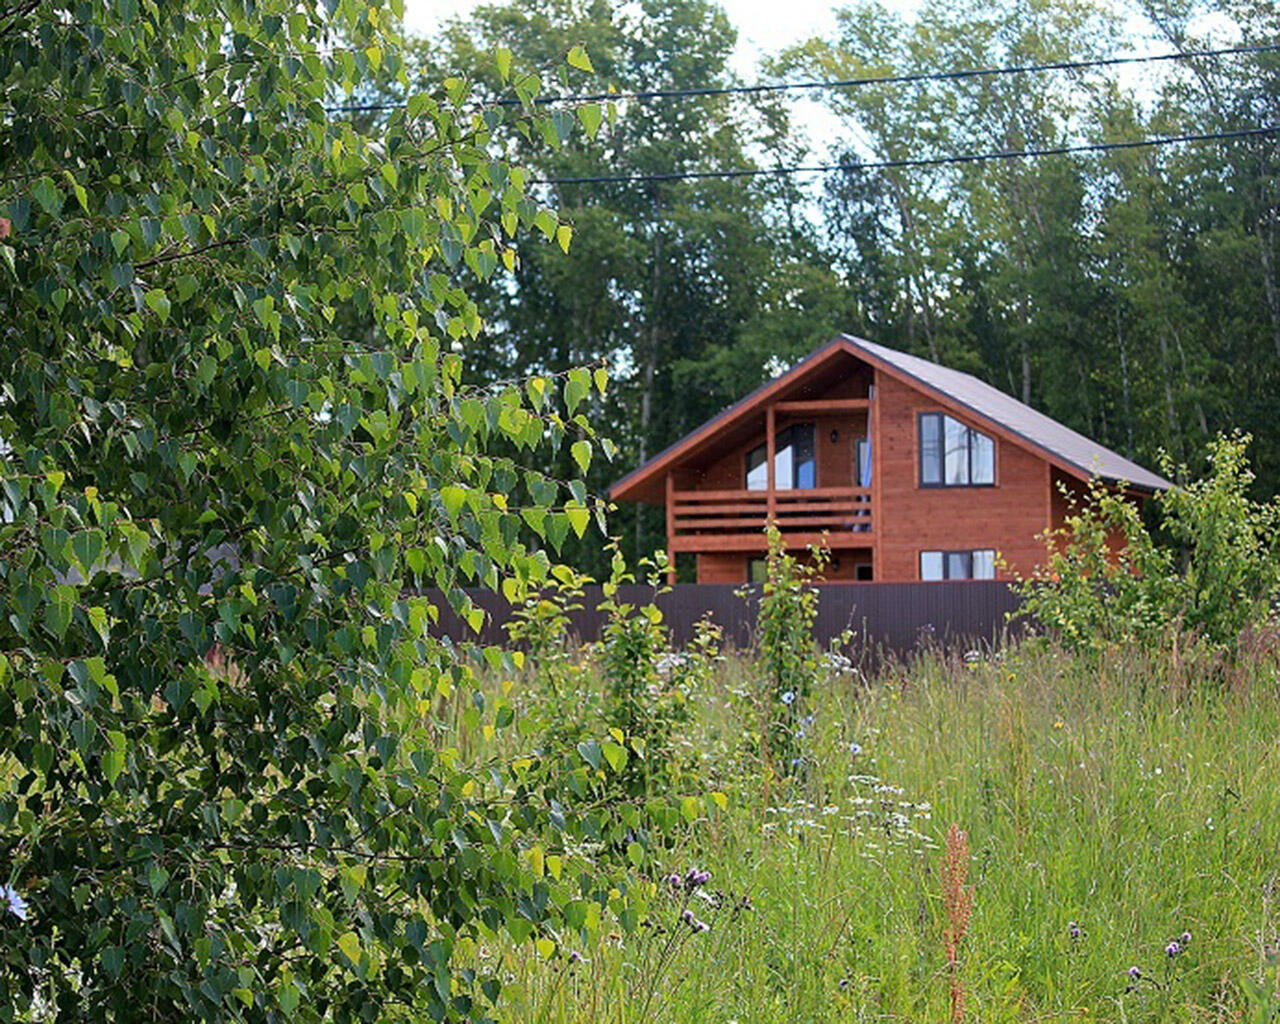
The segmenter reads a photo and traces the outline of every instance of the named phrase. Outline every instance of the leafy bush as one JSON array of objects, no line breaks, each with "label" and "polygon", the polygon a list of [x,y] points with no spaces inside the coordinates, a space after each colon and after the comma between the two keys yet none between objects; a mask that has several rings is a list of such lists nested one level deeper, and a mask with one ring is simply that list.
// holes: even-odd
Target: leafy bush
[{"label": "leafy bush", "polygon": [[826,674],[826,664],[819,656],[812,632],[817,613],[817,593],[812,584],[825,566],[826,554],[820,549],[812,549],[808,563],[786,552],[779,529],[771,524],[766,531],[768,546],[766,580],[762,585],[757,614],[755,643],[763,676],[767,744],[766,759],[790,772],[800,757],[800,720],[811,693]]},{"label": "leafy bush", "polygon": [[[1095,650],[1125,644],[1158,645],[1180,632],[1219,649],[1234,650],[1246,628],[1264,623],[1280,588],[1280,565],[1276,548],[1280,535],[1280,502],[1258,503],[1247,496],[1254,477],[1246,462],[1247,434],[1219,438],[1208,447],[1209,475],[1195,483],[1175,486],[1157,498],[1161,524],[1176,546],[1160,546],[1150,534],[1135,503],[1099,481],[1092,481],[1082,502],[1074,504],[1062,527],[1046,535],[1048,558],[1030,577],[1021,581],[1022,612],[1071,647]],[[1176,469],[1165,459],[1165,473],[1185,478],[1186,470]]]},{"label": "leafy bush", "polygon": [[[416,591],[438,585],[473,624],[481,619],[460,588],[478,583],[519,596],[548,578],[551,550],[603,512],[579,484],[552,480],[518,462],[534,449],[566,443],[583,469],[602,444],[579,407],[606,377],[583,370],[480,390],[463,384],[463,355],[482,327],[470,290],[514,258],[513,235],[533,228],[567,248],[571,228],[523,193],[525,174],[497,159],[502,143],[460,79],[423,93],[408,89],[391,10],[374,3],[17,5],[0,32],[0,81],[9,141],[0,150],[0,307],[0,754],[0,863],[27,916],[0,915],[0,1021],[41,1016],[65,1020],[485,1019],[502,980],[467,952],[500,930],[520,943],[585,918],[584,903],[635,920],[627,885],[586,886],[591,864],[569,852],[565,872],[546,873],[528,852],[552,843],[570,851],[605,827],[594,810],[548,799],[559,778],[533,759],[473,763],[461,749],[437,747],[436,700],[465,692],[468,729],[507,729],[512,709],[475,689],[471,664],[427,631],[436,611]],[[369,131],[324,109],[336,97],[384,84],[408,91],[405,105]],[[498,73],[527,102],[502,117],[538,137],[544,117],[504,51]],[[488,661],[512,671],[513,659],[491,649]]]}]

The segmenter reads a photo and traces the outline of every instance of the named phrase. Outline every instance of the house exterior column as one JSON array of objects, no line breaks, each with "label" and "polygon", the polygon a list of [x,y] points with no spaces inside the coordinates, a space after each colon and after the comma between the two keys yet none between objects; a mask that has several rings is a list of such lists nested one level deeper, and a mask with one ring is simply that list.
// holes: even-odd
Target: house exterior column
[{"label": "house exterior column", "polygon": [[665,479],[666,515],[666,550],[668,563],[667,582],[671,585],[676,584],[676,557],[674,545],[675,479],[674,473],[668,472]]},{"label": "house exterior column", "polygon": [[776,444],[776,415],[774,405],[770,404],[766,409],[766,456],[767,478],[766,482],[767,508],[766,523],[770,524],[774,522],[776,517],[776,477],[775,466]]}]

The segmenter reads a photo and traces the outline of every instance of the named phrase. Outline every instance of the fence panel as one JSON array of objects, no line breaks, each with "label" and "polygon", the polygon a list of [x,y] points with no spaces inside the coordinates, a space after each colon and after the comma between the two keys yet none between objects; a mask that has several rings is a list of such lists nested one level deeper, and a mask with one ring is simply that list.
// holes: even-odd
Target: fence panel
[{"label": "fence panel", "polygon": [[[858,647],[904,654],[927,642],[950,649],[999,643],[1008,634],[1008,615],[1020,606],[1008,583],[1000,581],[952,581],[921,583],[868,583],[819,586],[814,639],[823,646],[849,628]],[[619,588],[618,600],[638,605],[654,601],[661,609],[677,646],[688,642],[699,619],[708,614],[722,629],[728,645],[745,649],[752,641],[760,587],[725,584],[680,584],[655,598],[652,589],[638,584]],[[459,642],[504,643],[511,606],[500,596],[484,590],[467,590],[472,600],[487,613],[485,624],[478,636],[455,615],[439,591],[422,592],[440,606],[440,619],[432,632]],[[592,585],[578,602],[583,606],[570,614],[571,630],[584,642],[598,641],[606,617],[596,609],[603,597],[601,587]]]}]

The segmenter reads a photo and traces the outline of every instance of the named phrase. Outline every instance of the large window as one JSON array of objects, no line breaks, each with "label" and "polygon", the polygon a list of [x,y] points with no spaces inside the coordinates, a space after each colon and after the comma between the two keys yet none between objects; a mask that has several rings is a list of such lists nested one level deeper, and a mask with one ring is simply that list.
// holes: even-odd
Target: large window
[{"label": "large window", "polygon": [[[816,488],[816,466],[813,423],[793,425],[777,433],[775,440],[775,477],[777,490]],[[748,452],[746,459],[746,487],[750,490],[767,490],[767,445],[761,445]]]},{"label": "large window", "polygon": [[994,485],[995,456],[993,439],[940,412],[929,412],[919,414],[920,484],[927,487],[981,486]]},{"label": "large window", "polygon": [[920,579],[926,581],[969,579],[995,579],[995,552],[992,548],[961,551],[920,551]]}]

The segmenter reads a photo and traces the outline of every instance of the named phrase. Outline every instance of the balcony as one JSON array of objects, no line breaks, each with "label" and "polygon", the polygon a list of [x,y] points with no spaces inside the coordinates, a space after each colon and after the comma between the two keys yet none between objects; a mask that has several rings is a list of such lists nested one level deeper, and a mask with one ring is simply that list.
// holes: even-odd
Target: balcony
[{"label": "balcony", "polygon": [[873,524],[870,488],[829,487],[780,490],[726,490],[674,491],[670,492],[669,527],[672,551],[755,550],[765,548],[764,527],[771,518],[792,547],[821,543],[824,532],[831,547],[869,546]]}]

